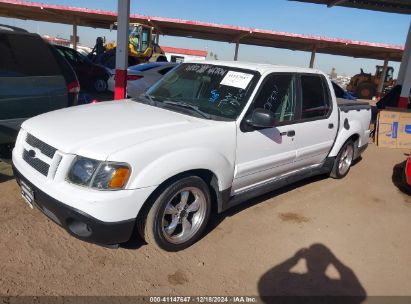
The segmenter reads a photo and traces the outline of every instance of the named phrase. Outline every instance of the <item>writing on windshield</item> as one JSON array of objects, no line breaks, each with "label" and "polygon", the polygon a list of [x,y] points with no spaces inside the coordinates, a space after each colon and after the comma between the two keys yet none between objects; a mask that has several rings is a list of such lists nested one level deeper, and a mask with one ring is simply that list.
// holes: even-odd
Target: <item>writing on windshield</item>
[{"label": "writing on windshield", "polygon": [[191,105],[208,114],[231,119],[236,119],[244,107],[259,77],[258,73],[254,71],[235,68],[217,65],[193,63],[183,64],[167,74],[163,79],[147,92],[154,100],[178,102]]}]

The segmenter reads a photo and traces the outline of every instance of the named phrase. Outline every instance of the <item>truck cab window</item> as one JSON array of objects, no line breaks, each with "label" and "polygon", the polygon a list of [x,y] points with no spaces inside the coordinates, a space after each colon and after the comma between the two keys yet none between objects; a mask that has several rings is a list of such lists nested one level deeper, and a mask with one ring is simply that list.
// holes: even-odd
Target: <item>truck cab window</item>
[{"label": "truck cab window", "polygon": [[143,52],[148,48],[149,44],[150,30],[145,28],[144,30],[143,28],[142,37],[142,47],[140,51]]},{"label": "truck cab window", "polygon": [[254,108],[262,108],[271,111],[275,116],[277,122],[283,122],[295,120],[296,98],[296,75],[288,75],[274,74],[268,76],[254,104]]},{"label": "truck cab window", "polygon": [[385,80],[386,82],[391,81],[394,79],[394,69],[391,67],[390,66],[387,70],[386,78]]},{"label": "truck cab window", "polygon": [[322,118],[327,116],[331,109],[330,101],[329,96],[323,84],[322,78],[318,76],[312,76],[303,75],[301,78],[302,100],[302,109],[301,118],[304,119]]}]

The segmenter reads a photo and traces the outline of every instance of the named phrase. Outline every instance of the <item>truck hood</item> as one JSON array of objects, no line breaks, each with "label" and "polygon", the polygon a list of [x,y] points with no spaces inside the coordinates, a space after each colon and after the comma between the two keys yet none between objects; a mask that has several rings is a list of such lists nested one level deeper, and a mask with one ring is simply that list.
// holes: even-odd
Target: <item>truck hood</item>
[{"label": "truck hood", "polygon": [[26,121],[22,126],[24,130],[48,144],[65,153],[75,154],[100,160],[105,160],[111,154],[122,149],[151,140],[186,132],[195,128],[202,128],[218,122],[208,121],[168,110],[147,105],[128,100],[120,101],[106,102],[69,108],[55,111],[35,117]]}]

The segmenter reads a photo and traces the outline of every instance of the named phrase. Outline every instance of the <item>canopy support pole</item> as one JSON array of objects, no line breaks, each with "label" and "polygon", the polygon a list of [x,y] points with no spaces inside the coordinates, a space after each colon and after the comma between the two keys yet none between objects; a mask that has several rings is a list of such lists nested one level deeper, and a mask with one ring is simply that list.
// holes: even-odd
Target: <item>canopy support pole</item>
[{"label": "canopy support pole", "polygon": [[312,49],[310,63],[309,68],[314,68],[315,59],[316,55],[316,52],[317,48],[315,44]]},{"label": "canopy support pole", "polygon": [[72,37],[72,41],[73,49],[77,50],[77,23],[75,20],[73,23]]},{"label": "canopy support pole", "polygon": [[235,51],[234,60],[235,61],[239,60],[238,59],[239,47],[239,43],[240,45],[239,41],[236,41]]},{"label": "canopy support pole", "polygon": [[115,90],[114,99],[119,100],[124,99],[126,95],[127,76],[128,60],[128,56],[129,34],[128,35],[129,26],[130,4],[130,0],[118,0],[117,35],[116,58],[115,86]]}]

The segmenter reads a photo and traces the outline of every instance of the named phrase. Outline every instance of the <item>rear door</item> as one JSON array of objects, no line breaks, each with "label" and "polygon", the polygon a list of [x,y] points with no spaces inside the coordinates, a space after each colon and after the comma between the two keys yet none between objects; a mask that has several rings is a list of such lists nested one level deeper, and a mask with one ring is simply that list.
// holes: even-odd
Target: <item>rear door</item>
[{"label": "rear door", "polygon": [[318,74],[302,74],[300,77],[300,84],[299,86],[301,99],[300,106],[300,122],[296,130],[295,144],[297,149],[296,166],[301,168],[322,163],[330,152],[337,134],[338,126],[338,109],[333,107],[336,103],[334,96],[330,90],[331,82],[322,75]]},{"label": "rear door", "polygon": [[59,67],[56,62],[47,45],[39,36],[35,35],[10,32],[0,32],[0,122],[4,125],[13,125],[17,128],[24,119],[53,110],[66,107],[68,101],[66,84]]}]

